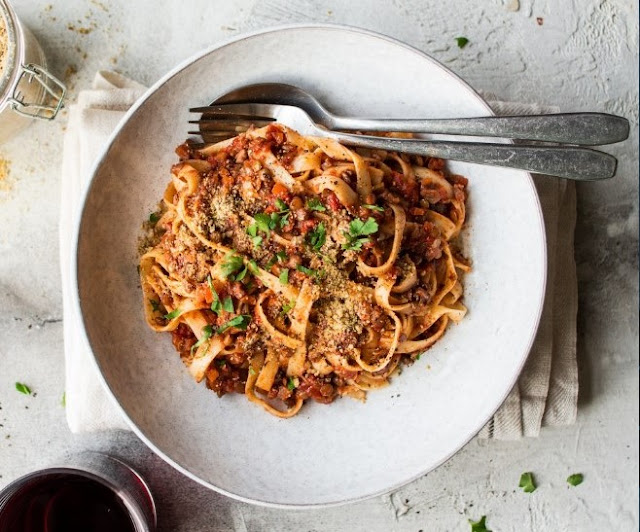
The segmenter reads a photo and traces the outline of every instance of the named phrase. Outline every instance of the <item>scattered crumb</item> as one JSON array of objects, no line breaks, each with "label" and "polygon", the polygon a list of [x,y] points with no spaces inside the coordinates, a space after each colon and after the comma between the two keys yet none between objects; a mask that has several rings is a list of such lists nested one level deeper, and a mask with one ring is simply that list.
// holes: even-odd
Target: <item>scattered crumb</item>
[{"label": "scattered crumb", "polygon": [[536,21],[539,26],[542,26],[544,22],[544,19],[542,17],[538,17],[537,16]]},{"label": "scattered crumb", "polygon": [[67,25],[67,29],[71,31],[75,31],[77,33],[81,35],[87,35],[91,33],[95,28],[95,24],[93,23],[88,27],[77,27],[70,23]]},{"label": "scattered crumb", "polygon": [[77,66],[74,64],[70,64],[66,69],[64,74],[64,78],[65,82],[67,81],[74,75],[78,73]]},{"label": "scattered crumb", "polygon": [[519,11],[520,7],[520,3],[519,0],[506,0],[506,9],[511,12],[515,12]]},{"label": "scattered crumb", "polygon": [[99,8],[105,12],[109,12],[108,8],[101,2],[100,2],[96,0],[91,0],[91,3]]},{"label": "scattered crumb", "polygon": [[332,10],[328,10],[327,13],[328,16],[331,16],[333,14]]},{"label": "scattered crumb", "polygon": [[237,31],[237,28],[229,26],[222,25],[220,28],[224,31]]},{"label": "scattered crumb", "polygon": [[44,11],[47,12],[51,11],[53,7],[53,5],[51,4],[49,4],[45,6]]},{"label": "scattered crumb", "polygon": [[13,186],[13,181],[10,175],[11,161],[5,158],[0,155],[0,191],[5,192],[12,190]]}]

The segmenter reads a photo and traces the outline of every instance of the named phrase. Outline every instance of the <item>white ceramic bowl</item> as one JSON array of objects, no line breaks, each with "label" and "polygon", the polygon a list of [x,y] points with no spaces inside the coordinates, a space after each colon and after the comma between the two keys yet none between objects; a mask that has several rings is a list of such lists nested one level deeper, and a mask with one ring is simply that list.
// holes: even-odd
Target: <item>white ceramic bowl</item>
[{"label": "white ceramic bowl", "polygon": [[309,90],[332,110],[352,115],[390,117],[452,117],[490,115],[490,108],[466,83],[428,56],[389,38],[356,29],[331,26],[284,27],[248,35],[228,42],[191,59],[163,78],[128,112],[99,159],[86,197],[78,232],[76,267],[79,305],[87,337],[105,383],[133,429],[155,452],[188,476],[220,492],[245,501],[278,506],[312,506],[338,504],[381,494],[404,484],[435,468],[459,450],[491,417],[515,383],[534,339],[543,301],[546,266],[544,231],[538,199],[529,173],[453,162],[449,169],[470,178],[469,221],[466,250],[473,262],[473,272],[463,280],[469,315],[414,365],[394,378],[390,387],[370,393],[366,404],[343,398],[328,406],[308,403],[295,419],[276,419],[241,396],[218,397],[191,379],[172,346],[169,335],[150,332],[143,319],[141,296],[136,270],[141,223],[153,210],[169,179],[169,168],[176,159],[174,148],[186,138],[188,107],[205,104],[236,87],[262,81],[284,81]]}]

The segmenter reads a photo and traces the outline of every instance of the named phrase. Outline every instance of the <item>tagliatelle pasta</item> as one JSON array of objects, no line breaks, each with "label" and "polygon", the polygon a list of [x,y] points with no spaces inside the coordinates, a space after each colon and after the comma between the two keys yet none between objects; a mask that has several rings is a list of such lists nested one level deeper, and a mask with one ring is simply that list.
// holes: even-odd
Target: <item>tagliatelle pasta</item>
[{"label": "tagliatelle pasta", "polygon": [[271,124],[197,151],[184,144],[176,149],[181,161],[171,169],[172,176],[158,211],[151,216],[147,241],[139,264],[146,319],[152,330],[172,333],[173,342],[191,375],[221,395],[237,391],[278,417],[293,417],[308,398],[327,404],[342,394],[364,400],[366,391],[385,385],[400,363],[412,361],[441,338],[450,322],[458,322],[465,316],[459,272],[469,271],[468,263],[451,245],[464,224],[467,179],[445,173],[443,160],[372,150],[352,150],[325,138],[305,137],[281,124]]}]

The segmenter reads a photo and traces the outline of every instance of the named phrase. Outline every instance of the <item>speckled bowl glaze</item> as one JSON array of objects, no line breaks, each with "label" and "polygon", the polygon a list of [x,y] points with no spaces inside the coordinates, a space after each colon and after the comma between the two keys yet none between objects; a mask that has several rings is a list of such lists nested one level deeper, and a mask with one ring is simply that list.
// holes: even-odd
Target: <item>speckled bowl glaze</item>
[{"label": "speckled bowl glaze", "polygon": [[220,398],[190,378],[171,344],[170,335],[151,332],[144,322],[136,265],[141,223],[156,206],[168,180],[175,147],[186,138],[189,107],[205,104],[238,86],[264,81],[284,81],[309,90],[334,112],[364,116],[393,117],[451,117],[491,115],[488,105],[465,82],[427,55],[387,37],[351,28],[331,26],[295,26],[259,32],[229,41],[188,60],[155,84],[127,114],[99,158],[84,203],[77,234],[77,306],[82,315],[87,340],[107,388],[135,432],[161,457],[194,480],[236,499],[272,506],[305,507],[339,504],[388,492],[430,471],[452,456],[487,422],[513,387],[533,342],[543,302],[546,266],[543,220],[532,178],[525,172],[452,162],[449,169],[470,178],[469,225],[465,234],[466,252],[473,261],[473,271],[463,279],[468,316],[414,365],[393,378],[389,387],[370,393],[366,404],[343,398],[330,405],[309,404],[292,420],[275,419],[240,395]]}]

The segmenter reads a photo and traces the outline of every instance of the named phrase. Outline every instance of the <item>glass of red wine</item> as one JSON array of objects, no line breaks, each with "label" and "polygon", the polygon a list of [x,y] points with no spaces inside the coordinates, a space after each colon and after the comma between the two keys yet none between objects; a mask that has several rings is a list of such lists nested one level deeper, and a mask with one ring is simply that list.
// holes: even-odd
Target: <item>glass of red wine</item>
[{"label": "glass of red wine", "polygon": [[150,490],[140,475],[122,461],[104,454],[87,452],[66,460],[63,464],[28,474],[12,482],[0,492],[0,532],[113,532],[154,532],[156,528],[156,509]]}]

